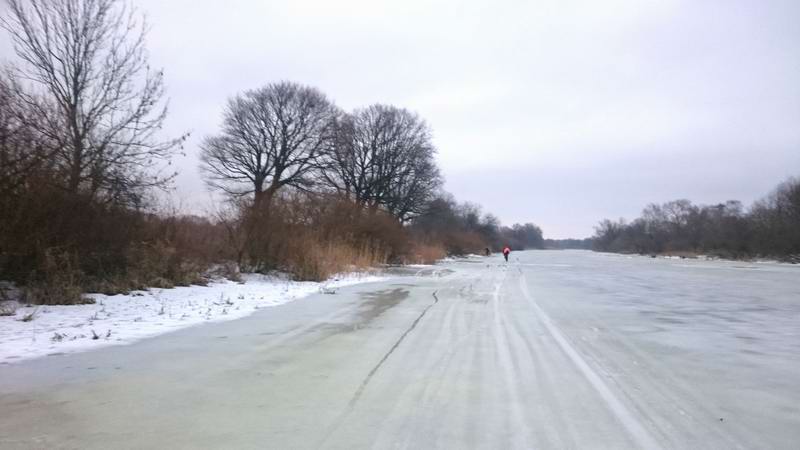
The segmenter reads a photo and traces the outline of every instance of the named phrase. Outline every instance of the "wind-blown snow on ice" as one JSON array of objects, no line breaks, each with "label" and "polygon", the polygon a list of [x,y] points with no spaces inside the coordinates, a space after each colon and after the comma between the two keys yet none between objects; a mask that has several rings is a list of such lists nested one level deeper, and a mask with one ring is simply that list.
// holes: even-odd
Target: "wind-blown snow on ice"
[{"label": "wind-blown snow on ice", "polygon": [[[89,294],[97,303],[86,305],[42,306],[19,307],[14,316],[0,317],[0,365],[47,355],[82,351],[109,345],[124,344],[202,323],[231,320],[246,316],[262,308],[280,305],[314,293],[332,293],[339,287],[383,280],[388,277],[363,274],[348,274],[334,277],[326,282],[294,282],[281,277],[245,274],[241,283],[226,280],[213,282],[207,286],[193,286],[133,292],[127,295],[115,295]],[[35,314],[33,320],[25,322],[20,319],[31,313]]]}]

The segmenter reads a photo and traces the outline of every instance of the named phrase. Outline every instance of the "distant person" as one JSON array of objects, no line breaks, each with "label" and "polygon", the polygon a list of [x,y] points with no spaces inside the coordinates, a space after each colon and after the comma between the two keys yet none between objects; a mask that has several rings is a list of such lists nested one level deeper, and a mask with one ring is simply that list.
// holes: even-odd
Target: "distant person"
[{"label": "distant person", "polygon": [[509,246],[507,244],[503,249],[503,251],[502,251],[506,262],[508,262],[509,255],[511,252],[511,250]]},{"label": "distant person", "polygon": [[491,255],[491,252],[489,248],[487,246],[485,249],[485,256],[487,256],[487,257]]}]

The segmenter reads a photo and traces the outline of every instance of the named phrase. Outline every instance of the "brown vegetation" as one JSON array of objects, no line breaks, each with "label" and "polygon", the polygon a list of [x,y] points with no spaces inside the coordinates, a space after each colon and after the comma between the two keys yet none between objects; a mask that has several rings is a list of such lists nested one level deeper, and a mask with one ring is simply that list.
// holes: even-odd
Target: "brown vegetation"
[{"label": "brown vegetation", "polygon": [[[397,221],[382,211],[365,209],[347,200],[335,196],[295,193],[275,198],[269,208],[269,214],[244,206],[237,219],[227,224],[232,233],[234,241],[244,243],[239,254],[239,263],[247,270],[264,272],[274,270],[289,271],[297,280],[322,280],[335,273],[372,267],[402,257],[408,244],[405,230]],[[248,235],[245,239],[238,236]]]},{"label": "brown vegetation", "polygon": [[539,246],[542,231],[530,224],[503,229],[495,217],[470,204],[459,204],[443,193],[429,126],[418,114],[392,105],[375,105],[345,113],[316,88],[283,81],[235,95],[225,107],[221,128],[202,140],[201,169],[209,186],[226,196],[222,212],[210,219],[153,208],[156,189],[167,187],[175,174],[166,170],[171,156],[179,150],[186,136],[165,139],[159,134],[166,116],[163,72],[149,68],[145,45],[146,27],[134,8],[121,0],[7,0],[8,8],[0,23],[11,35],[17,59],[0,74],[0,279],[22,287],[25,302],[45,304],[86,302],[83,292],[120,293],[151,287],[168,287],[206,282],[208,276],[221,275],[239,279],[239,271],[286,271],[298,280],[322,280],[334,274],[389,263],[431,263],[449,254],[477,253],[511,243],[516,248]]}]

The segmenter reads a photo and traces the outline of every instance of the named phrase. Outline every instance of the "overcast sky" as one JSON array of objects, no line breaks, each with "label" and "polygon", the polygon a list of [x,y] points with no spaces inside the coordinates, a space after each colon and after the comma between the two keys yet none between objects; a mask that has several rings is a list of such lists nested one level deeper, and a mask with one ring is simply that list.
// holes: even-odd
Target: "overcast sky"
[{"label": "overcast sky", "polygon": [[153,65],[165,68],[171,107],[169,131],[192,131],[186,157],[179,158],[178,195],[189,208],[202,209],[209,199],[197,170],[197,144],[204,135],[216,132],[225,100],[238,92],[283,79],[316,86],[346,110],[376,102],[389,103],[417,111],[432,126],[447,189],[460,200],[476,202],[508,223],[533,221],[543,227],[546,237],[586,237],[601,218],[635,217],[647,203],[686,197],[701,204],[737,199],[750,203],[790,175],[800,175],[800,4],[798,0],[584,1],[492,1],[258,0],[141,0],[133,2],[148,15],[152,30],[147,41]]}]

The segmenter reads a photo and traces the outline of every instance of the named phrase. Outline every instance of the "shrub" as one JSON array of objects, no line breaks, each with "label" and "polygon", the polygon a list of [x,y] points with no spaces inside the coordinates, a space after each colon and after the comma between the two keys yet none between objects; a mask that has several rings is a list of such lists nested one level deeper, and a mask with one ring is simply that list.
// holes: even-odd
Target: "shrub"
[{"label": "shrub", "polygon": [[244,267],[261,272],[276,270],[287,271],[297,280],[321,280],[339,272],[364,269],[393,260],[401,260],[406,257],[410,247],[409,234],[398,221],[382,211],[364,207],[339,197],[297,194],[274,199],[268,210],[251,211],[245,208],[241,212],[238,226],[239,232],[245,234],[242,263]]},{"label": "shrub", "polygon": [[446,257],[447,253],[446,248],[440,243],[429,243],[415,242],[410,253],[403,261],[403,263],[410,264],[432,264]]},{"label": "shrub", "polygon": [[123,293],[152,286],[169,286],[205,283],[204,272],[214,263],[222,261],[234,254],[228,246],[224,224],[212,222],[206,219],[174,214],[158,215],[118,205],[103,203],[83,194],[69,194],[49,184],[43,179],[0,201],[4,213],[0,215],[0,279],[14,282],[21,287],[31,303],[81,303],[80,292]]},{"label": "shrub", "polygon": [[0,303],[0,316],[15,316],[18,305],[15,303],[4,301]]},{"label": "shrub", "polygon": [[358,247],[342,243],[328,242],[322,242],[312,237],[295,240],[292,244],[292,250],[288,256],[286,268],[297,281],[323,281],[338,273],[358,271],[364,270],[386,262],[386,253],[376,248],[365,245]]},{"label": "shrub", "polygon": [[59,252],[52,250],[45,251],[43,266],[26,288],[25,296],[27,301],[34,304],[50,305],[59,304],[81,304],[94,303],[94,300],[84,297],[81,281],[83,275],[80,270],[75,256],[67,252]]}]

